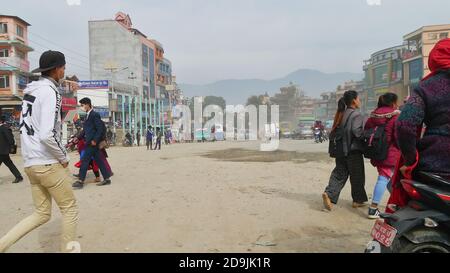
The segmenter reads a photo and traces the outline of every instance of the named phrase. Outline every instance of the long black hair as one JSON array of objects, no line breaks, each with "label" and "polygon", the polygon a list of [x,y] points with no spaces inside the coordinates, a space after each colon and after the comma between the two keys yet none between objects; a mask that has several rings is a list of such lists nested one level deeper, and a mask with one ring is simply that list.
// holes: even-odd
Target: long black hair
[{"label": "long black hair", "polygon": [[379,97],[378,106],[378,108],[385,107],[393,107],[395,103],[396,105],[398,101],[398,96],[394,93],[386,93]]},{"label": "long black hair", "polygon": [[334,120],[333,131],[338,127],[341,125],[344,114],[347,108],[351,107],[353,103],[353,101],[357,99],[358,97],[358,92],[357,92],[353,90],[350,90],[345,92],[343,97],[338,101],[338,109]]}]

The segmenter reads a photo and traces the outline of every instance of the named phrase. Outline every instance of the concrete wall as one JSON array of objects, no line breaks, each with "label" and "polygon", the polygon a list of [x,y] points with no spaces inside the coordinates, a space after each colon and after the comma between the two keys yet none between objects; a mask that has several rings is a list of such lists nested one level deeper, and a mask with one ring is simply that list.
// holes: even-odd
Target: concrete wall
[{"label": "concrete wall", "polygon": [[[93,21],[89,22],[90,63],[91,69],[91,78],[97,80],[106,79],[111,81],[111,72],[104,69],[106,64],[112,62],[116,64],[119,69],[127,67],[130,69],[116,72],[113,81],[136,86],[141,94],[143,89],[142,52],[142,44],[139,37],[130,32],[116,21],[111,20],[109,21]],[[135,80],[129,80],[131,71],[134,73]]]}]

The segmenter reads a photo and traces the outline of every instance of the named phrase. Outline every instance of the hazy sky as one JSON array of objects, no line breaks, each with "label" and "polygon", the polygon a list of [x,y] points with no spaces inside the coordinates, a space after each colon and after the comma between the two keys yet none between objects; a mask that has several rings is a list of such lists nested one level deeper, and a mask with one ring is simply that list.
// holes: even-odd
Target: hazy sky
[{"label": "hazy sky", "polygon": [[[68,73],[78,73],[82,79],[88,77],[88,20],[112,19],[118,10],[130,14],[135,28],[163,43],[166,55],[173,63],[173,69],[180,83],[207,83],[228,78],[237,79],[252,78],[271,79],[283,76],[300,68],[317,69],[326,72],[362,72],[362,61],[375,51],[402,43],[402,36],[424,25],[450,23],[450,0],[221,0],[130,0],[126,1],[110,0],[15,0],[2,2],[0,14],[17,15],[32,24],[30,37],[32,46],[38,51],[31,56],[32,68],[36,66],[39,53],[50,48],[64,51],[68,58]],[[381,5],[369,5],[368,2],[381,2]],[[82,5],[68,5],[68,2],[78,2]]]}]

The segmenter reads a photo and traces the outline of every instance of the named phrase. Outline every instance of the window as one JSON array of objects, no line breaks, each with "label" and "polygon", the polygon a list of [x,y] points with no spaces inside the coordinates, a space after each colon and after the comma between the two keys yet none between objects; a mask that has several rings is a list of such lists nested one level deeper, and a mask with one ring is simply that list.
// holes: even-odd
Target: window
[{"label": "window", "polygon": [[9,86],[9,75],[0,75],[0,88],[9,88],[10,84]]},{"label": "window", "polygon": [[429,33],[428,36],[429,40],[437,40],[438,35],[436,34],[438,33]]},{"label": "window", "polygon": [[18,25],[17,28],[17,34],[18,36],[23,38],[24,36],[24,28]]},{"label": "window", "polygon": [[0,34],[6,34],[8,31],[8,25],[5,23],[0,23]]},{"label": "window", "polygon": [[7,49],[0,49],[0,57],[9,57],[9,50]]},{"label": "window", "polygon": [[439,37],[441,38],[439,39],[447,39],[448,37],[448,33],[447,32],[445,33],[440,33]]}]

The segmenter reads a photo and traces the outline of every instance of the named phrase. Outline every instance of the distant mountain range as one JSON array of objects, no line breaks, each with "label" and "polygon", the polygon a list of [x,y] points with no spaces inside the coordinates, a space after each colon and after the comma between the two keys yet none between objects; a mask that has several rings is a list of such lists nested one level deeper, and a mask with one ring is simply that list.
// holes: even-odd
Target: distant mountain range
[{"label": "distant mountain range", "polygon": [[338,85],[342,84],[347,81],[353,80],[357,81],[363,79],[363,74],[355,73],[334,73],[330,74],[321,72],[316,70],[304,69],[300,69],[280,79],[268,80],[251,79],[233,80],[224,80],[205,85],[179,84],[185,96],[191,97],[196,96],[220,96],[225,98],[227,104],[245,104],[248,98],[253,95],[261,95],[267,92],[271,96],[278,92],[281,87],[289,85],[290,82],[297,84],[305,91],[308,96],[319,98],[321,93],[334,91]]}]

